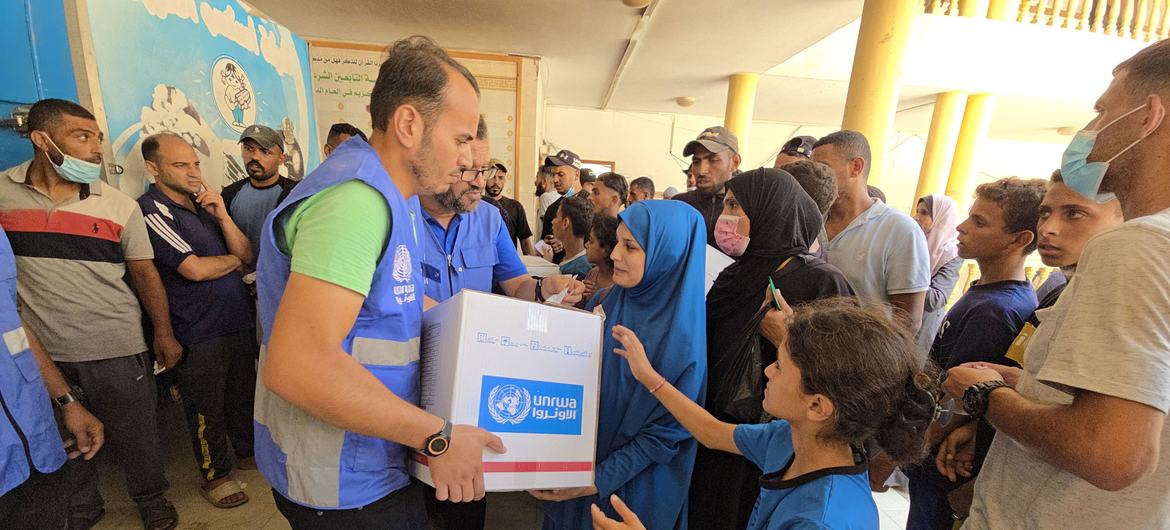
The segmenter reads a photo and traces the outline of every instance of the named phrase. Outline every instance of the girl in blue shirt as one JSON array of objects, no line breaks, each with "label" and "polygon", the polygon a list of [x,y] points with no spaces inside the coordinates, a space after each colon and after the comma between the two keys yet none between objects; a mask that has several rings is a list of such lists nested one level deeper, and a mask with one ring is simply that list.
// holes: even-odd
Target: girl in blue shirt
[{"label": "girl in blue shirt", "polygon": [[[659,375],[637,336],[627,327],[615,326],[613,335],[623,346],[614,352],[628,360],[631,372],[703,446],[742,455],[762,469],[761,490],[749,522],[748,529],[879,529],[879,515],[869,490],[865,447],[872,441],[896,463],[916,462],[925,454],[925,433],[934,413],[935,378],[919,369],[914,338],[879,308],[862,308],[854,298],[838,298],[804,304],[794,315],[777,291],[774,295],[781,310],[768,313],[760,333],[778,347],[777,361],[766,368],[767,385],[762,407],[778,419],[759,425],[735,425],[719,421],[703,408],[679,392]],[[609,499],[624,522],[613,520],[595,508],[593,512],[595,527],[603,529],[643,528],[638,516],[615,497]]]}]

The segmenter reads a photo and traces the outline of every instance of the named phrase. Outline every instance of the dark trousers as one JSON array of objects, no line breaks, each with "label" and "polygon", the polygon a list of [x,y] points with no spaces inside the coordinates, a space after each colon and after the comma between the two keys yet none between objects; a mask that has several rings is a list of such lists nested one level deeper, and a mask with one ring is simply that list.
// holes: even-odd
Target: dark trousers
[{"label": "dark trousers", "polygon": [[970,479],[960,478],[957,482],[952,482],[938,471],[934,463],[933,453],[930,458],[917,466],[904,468],[903,471],[909,479],[910,506],[906,526],[907,530],[948,530],[953,527],[955,520],[948,496],[953,491],[964,484]]},{"label": "dark trousers", "polygon": [[253,407],[256,377],[256,357],[258,353],[254,330],[249,329],[235,333],[184,346],[184,356],[175,371],[187,418],[195,459],[201,475],[205,482],[227,477],[233,467],[231,449],[238,459],[253,456]]},{"label": "dark trousers", "polygon": [[[151,505],[161,501],[169,486],[165,477],[157,428],[155,383],[151,367],[144,354],[140,354],[104,360],[79,362],[58,362],[60,370],[73,387],[83,405],[105,425],[105,446],[102,452],[111,452],[124,471],[127,491],[132,500],[140,506]],[[95,462],[77,458],[67,464],[71,495],[71,512],[77,515],[95,515],[103,506]]]},{"label": "dark trousers", "polygon": [[435,489],[428,485],[422,484],[427,513],[430,519],[432,528],[443,530],[482,530],[486,523],[486,497],[477,501],[467,502],[457,502],[440,501],[435,498]]},{"label": "dark trousers", "polygon": [[689,494],[688,511],[688,524],[693,529],[732,530],[746,528],[759,493],[759,479],[762,471],[744,457],[725,452],[705,448],[700,446],[697,451]]},{"label": "dark trousers", "polygon": [[33,469],[29,478],[22,484],[0,496],[0,528],[13,529],[46,530],[61,530],[67,526],[69,512],[68,473],[65,466],[53,473],[43,474]]},{"label": "dark trousers", "polygon": [[273,489],[273,495],[278,509],[294,530],[325,530],[329,529],[350,530],[374,529],[383,530],[424,530],[430,527],[421,497],[423,489],[414,481],[408,485],[364,507],[342,510],[321,510],[300,505],[289,500]]}]

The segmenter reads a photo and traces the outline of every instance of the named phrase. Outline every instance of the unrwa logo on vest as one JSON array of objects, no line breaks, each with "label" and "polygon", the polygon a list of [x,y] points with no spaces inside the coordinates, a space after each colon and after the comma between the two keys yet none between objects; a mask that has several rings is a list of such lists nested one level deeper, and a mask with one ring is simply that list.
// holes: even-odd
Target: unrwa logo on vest
[{"label": "unrwa logo on vest", "polygon": [[531,409],[531,396],[527,390],[514,384],[506,384],[493,387],[488,398],[488,413],[496,422],[516,425],[522,422],[528,415]]},{"label": "unrwa logo on vest", "polygon": [[404,245],[399,245],[395,251],[394,264],[392,275],[397,282],[408,282],[411,278],[411,258],[409,249]]}]

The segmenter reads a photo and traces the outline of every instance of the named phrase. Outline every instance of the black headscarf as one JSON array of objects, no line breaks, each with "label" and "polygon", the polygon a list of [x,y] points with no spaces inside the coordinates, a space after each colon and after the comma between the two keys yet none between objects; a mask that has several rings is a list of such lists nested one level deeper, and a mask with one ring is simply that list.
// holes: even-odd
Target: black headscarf
[{"label": "black headscarf", "polygon": [[[752,317],[761,308],[768,286],[768,277],[788,258],[806,253],[821,231],[823,220],[816,204],[789,173],[779,169],[761,168],[746,172],[728,181],[727,186],[750,220],[750,241],[743,255],[720,273],[707,296],[708,366],[712,366],[732,349]],[[707,391],[719,383],[710,380]]]}]

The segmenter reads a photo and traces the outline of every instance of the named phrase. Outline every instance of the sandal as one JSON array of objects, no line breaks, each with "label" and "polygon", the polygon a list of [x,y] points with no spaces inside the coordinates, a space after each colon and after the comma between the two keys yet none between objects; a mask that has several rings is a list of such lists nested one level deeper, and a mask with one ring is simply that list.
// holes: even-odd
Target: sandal
[{"label": "sandal", "polygon": [[146,530],[172,530],[177,527],[178,521],[178,514],[174,506],[164,498],[161,502],[157,502],[144,506],[139,506],[139,512]]},{"label": "sandal", "polygon": [[[247,503],[249,499],[243,490],[244,485],[232,478],[221,483],[217,486],[209,490],[200,487],[200,493],[205,499],[215,507],[224,509],[236,507]],[[241,497],[233,501],[225,500],[239,493]]]},{"label": "sandal", "polygon": [[252,457],[238,458],[237,457],[236,468],[240,470],[254,470],[258,469],[255,457],[253,455]]},{"label": "sandal", "polygon": [[95,514],[90,516],[71,514],[68,521],[68,530],[88,530],[92,528],[103,518],[106,513],[103,507]]}]

